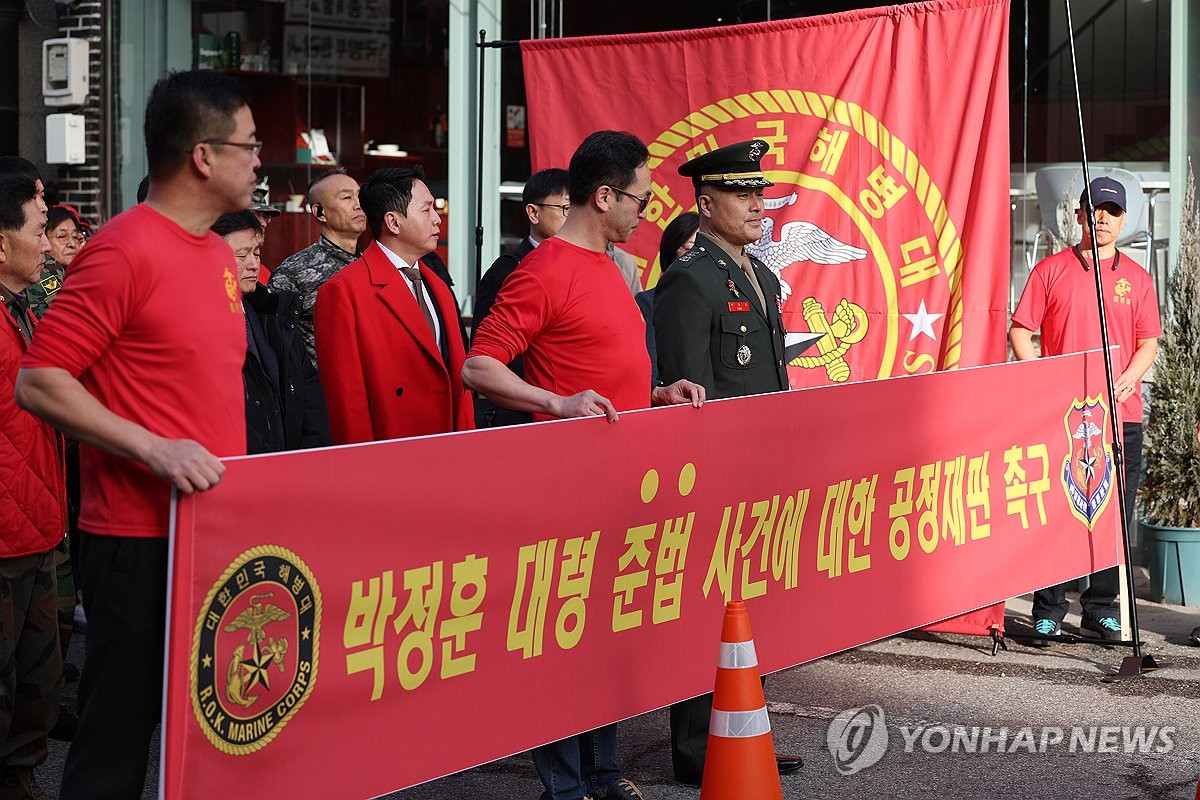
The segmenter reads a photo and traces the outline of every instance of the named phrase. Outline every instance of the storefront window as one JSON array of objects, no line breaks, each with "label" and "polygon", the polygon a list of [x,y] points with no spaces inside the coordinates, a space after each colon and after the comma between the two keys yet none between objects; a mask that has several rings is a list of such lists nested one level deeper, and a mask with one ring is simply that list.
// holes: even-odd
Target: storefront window
[{"label": "storefront window", "polygon": [[[304,189],[318,172],[341,165],[360,182],[379,168],[422,164],[434,197],[444,197],[446,178],[448,1],[327,0],[193,0],[191,24],[192,67],[221,70],[236,76],[248,90],[260,138],[265,142],[260,176],[268,182],[270,202],[290,212],[303,212]],[[310,243],[317,236],[309,214],[284,214],[264,247],[264,262],[273,265]]]}]

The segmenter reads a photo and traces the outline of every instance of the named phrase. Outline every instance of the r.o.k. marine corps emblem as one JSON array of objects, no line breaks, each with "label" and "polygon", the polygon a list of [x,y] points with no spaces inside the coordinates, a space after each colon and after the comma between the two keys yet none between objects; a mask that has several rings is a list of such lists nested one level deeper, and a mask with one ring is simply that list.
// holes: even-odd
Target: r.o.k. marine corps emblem
[{"label": "r.o.k. marine corps emblem", "polygon": [[[680,213],[690,210],[689,188],[659,185],[672,166],[694,185],[717,184],[728,190],[760,189],[763,209],[759,239],[745,246],[745,253],[760,261],[777,279],[789,383],[793,388],[955,369],[978,358],[977,350],[964,349],[966,309],[979,298],[963,281],[965,193],[945,194],[949,163],[931,146],[937,138],[915,132],[892,108],[874,108],[857,96],[838,97],[798,86],[763,86],[733,96],[707,96],[648,143],[656,182],[645,218],[647,234],[660,232]],[[666,264],[647,268],[651,281]]]},{"label": "r.o.k. marine corps emblem", "polygon": [[241,305],[240,292],[237,279],[229,267],[226,267],[223,274],[224,286],[229,302],[230,312],[240,313],[244,313]]},{"label": "r.o.k. marine corps emblem", "polygon": [[1108,442],[1108,416],[1106,408],[1099,397],[1087,398],[1082,402],[1076,399],[1064,418],[1069,450],[1062,467],[1061,478],[1073,515],[1091,530],[1109,502],[1113,484],[1113,461]]},{"label": "r.o.k. marine corps emblem", "polygon": [[1132,284],[1128,279],[1122,277],[1115,284],[1114,289],[1113,302],[1128,305],[1132,305],[1132,298],[1129,296],[1132,290]]},{"label": "r.o.k. marine corps emblem", "polygon": [[239,555],[208,592],[194,632],[190,671],[192,704],[197,722],[214,747],[230,755],[247,755],[266,747],[309,697],[316,682],[321,608],[320,591],[308,567],[293,553],[281,547],[267,545],[254,548]]}]

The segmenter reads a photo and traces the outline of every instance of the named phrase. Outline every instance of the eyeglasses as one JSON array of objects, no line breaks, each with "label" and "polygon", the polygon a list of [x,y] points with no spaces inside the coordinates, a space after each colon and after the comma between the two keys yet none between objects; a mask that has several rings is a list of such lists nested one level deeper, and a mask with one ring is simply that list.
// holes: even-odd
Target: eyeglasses
[{"label": "eyeglasses", "polygon": [[630,198],[639,204],[639,214],[645,211],[652,197],[652,193],[648,193],[644,197],[640,197],[611,185],[606,186],[622,196]]},{"label": "eyeglasses", "polygon": [[559,209],[563,216],[567,217],[571,208],[570,204],[560,204],[538,203],[533,203],[532,206],[555,208]]},{"label": "eyeglasses", "polygon": [[81,244],[85,241],[85,237],[81,234],[77,233],[72,234],[64,231],[56,234],[50,238],[64,244],[70,241]]},{"label": "eyeglasses", "polygon": [[264,144],[262,141],[250,142],[237,142],[225,140],[204,140],[196,144],[205,144],[215,146],[227,146],[236,147],[251,152],[254,156],[258,156],[262,151]]}]

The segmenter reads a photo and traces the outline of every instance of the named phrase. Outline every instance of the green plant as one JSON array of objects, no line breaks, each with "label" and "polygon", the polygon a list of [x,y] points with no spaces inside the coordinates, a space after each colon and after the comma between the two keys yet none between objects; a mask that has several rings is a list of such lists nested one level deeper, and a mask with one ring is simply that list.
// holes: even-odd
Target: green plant
[{"label": "green plant", "polygon": [[1169,280],[1167,304],[1164,315],[1164,330],[1154,371],[1154,381],[1150,389],[1150,414],[1145,433],[1144,476],[1140,492],[1144,519],[1159,525],[1173,527],[1200,527],[1200,448],[1197,441],[1197,423],[1200,410],[1200,215],[1196,205],[1194,176],[1190,165],[1181,211],[1180,241],[1177,265]]}]

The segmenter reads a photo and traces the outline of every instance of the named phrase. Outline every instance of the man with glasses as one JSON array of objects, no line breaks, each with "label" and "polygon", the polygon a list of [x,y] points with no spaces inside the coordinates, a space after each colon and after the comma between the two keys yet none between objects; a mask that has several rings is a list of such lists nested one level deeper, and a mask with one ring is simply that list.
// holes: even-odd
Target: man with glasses
[{"label": "man with glasses", "polygon": [[[524,238],[513,252],[501,255],[482,276],[476,294],[472,317],[472,327],[476,331],[489,314],[500,288],[520,263],[543,241],[557,234],[566,220],[570,210],[567,171],[559,168],[551,168],[534,173],[523,187],[522,197],[525,212],[530,224],[528,236]],[[495,404],[488,397],[476,396],[475,401],[475,419],[477,427],[494,427],[527,423],[532,419],[528,412],[514,411]],[[523,378],[523,359],[519,354],[507,365],[517,376]]]},{"label": "man with glasses", "polygon": [[[572,156],[568,171],[570,215],[556,236],[543,242],[505,282],[490,315],[477,330],[463,370],[464,384],[507,408],[528,411],[538,420],[603,415],[615,423],[620,411],[687,402],[699,408],[705,397],[702,387],[683,379],[669,386],[651,386],[650,362],[645,345],[645,324],[631,293],[604,251],[608,243],[627,241],[645,214],[651,187],[647,148],[635,135],[603,130],[589,135]],[[618,800],[642,797],[635,784],[622,777],[615,760],[616,726],[611,725],[533,749],[533,762],[546,789],[541,800],[580,800],[585,794]],[[518,378],[505,365],[522,352],[525,356],[525,378]]]},{"label": "man with glasses", "polygon": [[26,298],[33,312],[39,319],[44,315],[63,281],[67,269],[85,240],[79,229],[78,220],[73,211],[65,206],[55,205],[48,210],[46,229],[50,250],[38,282],[26,290]]},{"label": "man with glasses", "polygon": [[157,82],[147,103],[144,129],[150,175],[148,200],[113,218],[81,250],[22,363],[16,386],[17,402],[81,443],[83,494],[80,521],[81,584],[88,621],[85,663],[80,690],[80,723],[67,757],[60,798],[141,797],[152,734],[161,716],[169,513],[172,487],[184,494],[211,489],[225,471],[218,457],[245,454],[246,440],[241,374],[247,342],[232,250],[209,226],[224,212],[248,208],[260,161],[254,121],[241,86],[233,78],[210,70],[175,73]]}]

